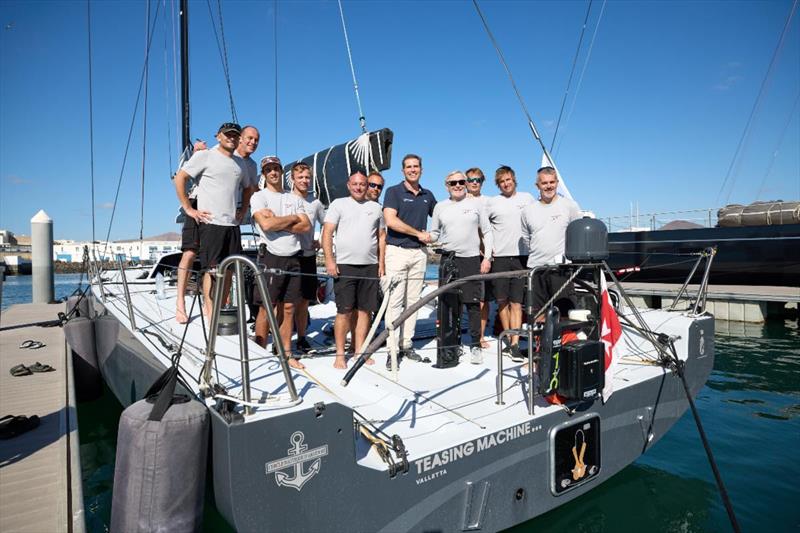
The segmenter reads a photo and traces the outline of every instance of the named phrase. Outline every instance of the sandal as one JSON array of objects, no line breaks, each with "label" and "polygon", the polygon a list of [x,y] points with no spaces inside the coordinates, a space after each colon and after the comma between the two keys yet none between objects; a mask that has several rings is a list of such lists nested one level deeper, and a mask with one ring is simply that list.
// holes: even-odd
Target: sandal
[{"label": "sandal", "polygon": [[15,377],[19,377],[33,374],[31,370],[23,364],[18,364],[10,369],[10,374]]},{"label": "sandal", "polygon": [[37,362],[27,368],[29,371],[39,373],[51,372],[55,370],[52,366],[44,364],[44,365],[37,361]]},{"label": "sandal", "polygon": [[20,344],[19,348],[24,349],[39,349],[47,345],[39,341],[29,339],[24,341]]},{"label": "sandal", "polygon": [[38,416],[34,415],[29,417],[22,415],[18,416],[8,415],[0,418],[0,439],[10,439],[28,431],[34,429],[40,425],[40,420]]}]

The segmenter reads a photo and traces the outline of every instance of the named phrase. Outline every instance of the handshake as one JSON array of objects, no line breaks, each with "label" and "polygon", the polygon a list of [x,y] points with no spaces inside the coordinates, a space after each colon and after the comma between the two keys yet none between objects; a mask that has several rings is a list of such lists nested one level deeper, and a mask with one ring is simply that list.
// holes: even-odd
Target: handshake
[{"label": "handshake", "polygon": [[417,235],[417,239],[421,242],[425,244],[429,244],[433,242],[434,242],[434,240],[430,233],[426,231],[422,231]]}]

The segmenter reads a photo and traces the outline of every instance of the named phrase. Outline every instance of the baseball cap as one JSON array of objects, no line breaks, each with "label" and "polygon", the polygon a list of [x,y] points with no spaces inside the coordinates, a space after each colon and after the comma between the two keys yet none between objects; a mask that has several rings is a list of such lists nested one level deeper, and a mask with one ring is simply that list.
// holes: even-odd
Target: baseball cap
[{"label": "baseball cap", "polygon": [[277,156],[271,155],[265,157],[261,159],[261,167],[263,168],[268,165],[272,164],[277,165],[282,168],[283,166],[280,160]]},{"label": "baseball cap", "polygon": [[222,124],[219,128],[217,133],[225,133],[232,132],[241,133],[241,126],[236,123],[227,122]]}]

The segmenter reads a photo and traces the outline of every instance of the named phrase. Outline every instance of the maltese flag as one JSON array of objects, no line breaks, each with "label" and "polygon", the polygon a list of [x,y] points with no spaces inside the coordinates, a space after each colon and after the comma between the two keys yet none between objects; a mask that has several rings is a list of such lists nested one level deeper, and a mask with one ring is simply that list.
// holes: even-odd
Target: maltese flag
[{"label": "maltese flag", "polygon": [[607,402],[613,391],[613,373],[615,369],[618,358],[615,347],[622,333],[622,329],[617,315],[611,301],[605,277],[605,273],[601,273],[601,303],[600,308],[601,330],[601,340],[604,346],[605,356],[604,360],[605,378],[605,382],[603,390],[603,401]]}]

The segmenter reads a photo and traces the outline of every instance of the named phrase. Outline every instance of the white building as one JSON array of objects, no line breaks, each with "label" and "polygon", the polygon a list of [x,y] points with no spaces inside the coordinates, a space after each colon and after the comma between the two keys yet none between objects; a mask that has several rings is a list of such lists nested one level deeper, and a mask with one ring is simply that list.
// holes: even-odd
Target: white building
[{"label": "white building", "polygon": [[54,260],[75,263],[83,262],[84,247],[88,246],[90,255],[93,249],[98,261],[115,261],[119,259],[132,262],[155,262],[162,254],[180,251],[180,241],[134,241],[100,242],[94,245],[89,241],[82,241],[63,240],[54,242],[53,251]]}]

